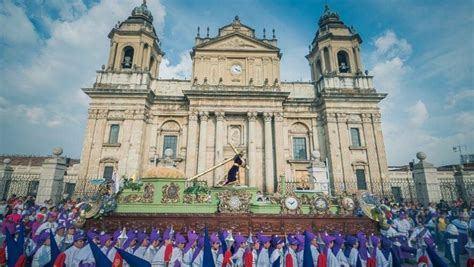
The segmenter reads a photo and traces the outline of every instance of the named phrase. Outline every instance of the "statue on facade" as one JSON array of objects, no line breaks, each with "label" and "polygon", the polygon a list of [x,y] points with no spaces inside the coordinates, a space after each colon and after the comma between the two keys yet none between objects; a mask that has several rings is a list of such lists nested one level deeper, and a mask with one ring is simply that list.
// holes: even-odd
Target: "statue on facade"
[{"label": "statue on facade", "polygon": [[239,152],[239,153],[235,155],[233,159],[233,163],[232,167],[228,170],[227,178],[223,185],[225,185],[223,186],[235,184],[237,181],[237,176],[241,166],[242,167],[245,168],[246,166],[245,159],[244,161],[243,157],[245,154],[244,150]]}]

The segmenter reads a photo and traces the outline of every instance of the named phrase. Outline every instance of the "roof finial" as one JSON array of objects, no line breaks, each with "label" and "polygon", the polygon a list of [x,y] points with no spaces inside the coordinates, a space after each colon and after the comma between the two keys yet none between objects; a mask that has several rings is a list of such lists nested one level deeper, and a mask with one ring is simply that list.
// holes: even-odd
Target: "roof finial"
[{"label": "roof finial", "polygon": [[237,14],[234,18],[235,21],[239,21],[240,20],[238,15]]},{"label": "roof finial", "polygon": [[146,0],[143,0],[143,1],[142,5],[146,6]]},{"label": "roof finial", "polygon": [[263,39],[266,39],[266,30],[267,29],[263,28]]},{"label": "roof finial", "polygon": [[200,37],[200,28],[198,25],[197,30],[197,37]]},{"label": "roof finial", "polygon": [[275,39],[276,39],[275,30],[276,29],[272,29],[272,38]]},{"label": "roof finial", "polygon": [[207,27],[207,33],[206,37],[209,38],[209,27]]}]

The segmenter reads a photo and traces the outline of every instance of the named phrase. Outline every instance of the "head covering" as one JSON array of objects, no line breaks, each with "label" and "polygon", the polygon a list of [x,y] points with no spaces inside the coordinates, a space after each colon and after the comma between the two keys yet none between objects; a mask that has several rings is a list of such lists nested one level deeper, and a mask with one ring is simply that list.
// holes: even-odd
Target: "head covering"
[{"label": "head covering", "polygon": [[367,243],[367,239],[364,233],[360,232],[357,234],[357,238],[359,242],[359,254],[361,258],[361,259],[366,261],[368,257]]},{"label": "head covering", "polygon": [[82,233],[78,232],[77,232],[74,234],[73,241],[74,242],[81,240],[86,240],[86,238]]},{"label": "head covering", "polygon": [[107,240],[110,240],[114,238],[111,235],[107,234],[103,234],[99,236],[99,239],[102,246],[104,246]]},{"label": "head covering", "polygon": [[341,234],[337,233],[335,236],[334,245],[332,249],[334,255],[337,255],[339,252],[344,243],[344,240]]},{"label": "head covering", "polygon": [[193,231],[188,231],[187,236],[188,242],[183,250],[183,254],[187,252],[193,245],[195,242],[195,241],[199,239],[199,236]]},{"label": "head covering", "polygon": [[357,238],[351,235],[347,235],[345,239],[345,244],[344,255],[347,257],[351,256],[350,255],[350,253],[354,245],[357,241]]},{"label": "head covering", "polygon": [[144,240],[149,239],[148,235],[144,232],[140,232],[142,233],[138,233],[137,236],[137,240],[140,245]]},{"label": "head covering", "polygon": [[170,228],[166,228],[163,234],[163,240],[168,240],[172,239],[171,234],[171,230]]},{"label": "head covering", "polygon": [[179,233],[176,233],[175,236],[175,243],[178,244],[183,244],[187,243],[186,239]]},{"label": "head covering", "polygon": [[56,227],[56,232],[61,229],[65,229],[66,228],[64,224],[63,223],[59,223],[57,229]]},{"label": "head covering", "polygon": [[297,247],[300,243],[296,237],[292,235],[289,235],[288,237],[288,241],[289,245],[297,245]]},{"label": "head covering", "polygon": [[388,261],[392,246],[392,241],[384,236],[382,237],[381,250],[381,251],[385,258],[386,260],[387,258]]},{"label": "head covering", "polygon": [[258,238],[260,242],[260,243],[265,244],[263,243],[271,242],[271,237],[263,235],[259,235]]},{"label": "head covering", "polygon": [[220,243],[219,237],[218,237],[217,233],[213,233],[210,237],[210,242],[213,243]]},{"label": "head covering", "polygon": [[377,251],[379,242],[380,242],[380,240],[377,236],[373,235],[370,238],[371,242],[373,247],[372,254],[371,256],[375,258],[376,256]]},{"label": "head covering", "polygon": [[37,246],[41,246],[50,236],[49,232],[47,231],[42,231],[42,232],[38,237],[37,235],[36,242]]},{"label": "head covering", "polygon": [[279,244],[285,243],[284,242],[284,240],[276,235],[272,237],[272,241],[271,241],[273,246],[275,247]]},{"label": "head covering", "polygon": [[158,231],[155,229],[153,229],[150,235],[150,241],[153,242],[157,240],[160,241],[161,239],[160,234],[159,236],[159,231]]},{"label": "head covering", "polygon": [[235,243],[234,243],[236,248],[239,248],[241,244],[246,242],[246,238],[239,233],[237,233],[234,238],[235,239]]}]

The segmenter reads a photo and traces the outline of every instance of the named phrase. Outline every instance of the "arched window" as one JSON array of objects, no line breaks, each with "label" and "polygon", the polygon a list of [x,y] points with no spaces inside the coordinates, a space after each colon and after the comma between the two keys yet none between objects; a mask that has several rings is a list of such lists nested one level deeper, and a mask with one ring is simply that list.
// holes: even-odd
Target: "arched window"
[{"label": "arched window", "polygon": [[168,121],[167,121],[162,125],[160,129],[160,133],[162,136],[162,156],[164,159],[166,149],[171,149],[173,153],[172,154],[171,159],[175,159],[177,155],[179,142],[179,137],[181,133],[181,127],[176,121],[170,120]]},{"label": "arched window", "polygon": [[349,56],[348,56],[347,52],[343,51],[339,51],[337,54],[338,64],[339,72],[343,73],[347,73],[350,72]]},{"label": "arched window", "polygon": [[305,124],[297,122],[292,125],[290,129],[291,143],[292,141],[292,148],[293,160],[308,160],[309,142],[309,130],[307,126]]},{"label": "arched window", "polygon": [[122,67],[125,68],[131,68],[133,63],[134,50],[132,47],[128,46],[124,48],[123,52]]}]

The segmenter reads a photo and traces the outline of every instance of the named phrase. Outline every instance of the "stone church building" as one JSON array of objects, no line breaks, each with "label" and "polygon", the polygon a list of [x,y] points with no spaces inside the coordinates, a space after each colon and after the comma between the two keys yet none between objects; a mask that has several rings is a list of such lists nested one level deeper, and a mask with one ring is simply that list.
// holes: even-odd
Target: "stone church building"
[{"label": "stone church building", "polygon": [[[170,149],[177,168],[189,178],[235,155],[231,145],[246,152],[245,158],[250,168],[239,171],[239,183],[258,188],[266,192],[274,192],[281,176],[311,188],[311,180],[308,176],[308,166],[314,161],[326,162],[331,190],[354,192],[364,189],[378,193],[390,193],[388,169],[381,126],[379,103],[386,95],[375,90],[371,76],[364,72],[360,52],[361,37],[353,28],[345,25],[337,14],[327,7],[319,21],[308,55],[301,55],[301,60],[307,60],[312,82],[280,82],[280,64],[283,53],[279,48],[274,32],[259,39],[254,30],[237,17],[227,25],[220,27],[216,36],[202,35],[198,32],[190,54],[193,66],[191,80],[159,79],[160,66],[164,53],[153,25],[153,16],[145,4],[134,8],[130,17],[110,30],[110,51],[108,61],[98,73],[93,87],[82,89],[91,99],[80,164],[80,179],[110,177],[114,174],[139,177],[164,159],[164,149]],[[212,186],[224,179],[231,162],[200,178]]]}]

